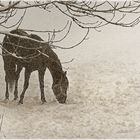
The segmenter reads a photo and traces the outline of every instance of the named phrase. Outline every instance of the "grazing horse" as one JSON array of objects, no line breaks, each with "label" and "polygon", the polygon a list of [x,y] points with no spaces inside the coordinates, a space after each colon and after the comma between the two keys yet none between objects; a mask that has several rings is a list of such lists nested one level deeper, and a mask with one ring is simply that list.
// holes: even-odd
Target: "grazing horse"
[{"label": "grazing horse", "polygon": [[[44,44],[40,45],[39,43],[32,40],[29,40],[25,38],[21,38],[17,36],[7,35],[5,35],[3,42],[3,50],[2,50],[4,65],[5,75],[6,89],[5,98],[9,100],[9,90],[15,89],[14,90],[14,99],[15,101],[18,97],[18,81],[20,74],[21,71],[23,67],[25,68],[24,79],[24,84],[22,92],[20,96],[19,104],[23,104],[23,99],[26,91],[29,85],[29,81],[31,73],[36,70],[38,71],[39,83],[40,83],[41,99],[42,103],[46,102],[45,96],[44,93],[44,77],[46,69],[47,68],[48,68],[52,76],[53,80],[52,89],[59,103],[65,103],[66,101],[67,95],[67,91],[69,83],[67,78],[66,76],[66,72],[63,71],[62,66],[58,57],[48,44]],[[24,31],[21,29],[15,29],[17,30],[13,30],[9,33],[19,35],[32,38],[39,41],[43,41],[40,37],[34,34],[28,34]]]}]

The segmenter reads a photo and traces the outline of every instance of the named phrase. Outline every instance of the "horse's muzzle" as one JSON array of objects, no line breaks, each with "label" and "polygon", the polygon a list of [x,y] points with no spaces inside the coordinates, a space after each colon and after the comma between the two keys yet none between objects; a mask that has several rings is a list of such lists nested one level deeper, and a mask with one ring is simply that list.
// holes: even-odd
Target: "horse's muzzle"
[{"label": "horse's muzzle", "polygon": [[57,98],[57,99],[59,103],[64,104],[66,103],[66,99],[67,97],[62,95],[58,97]]}]

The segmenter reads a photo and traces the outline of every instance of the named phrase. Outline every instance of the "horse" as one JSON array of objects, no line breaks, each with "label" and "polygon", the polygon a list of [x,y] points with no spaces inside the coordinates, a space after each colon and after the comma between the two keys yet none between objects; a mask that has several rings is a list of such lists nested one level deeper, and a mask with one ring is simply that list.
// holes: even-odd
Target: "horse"
[{"label": "horse", "polygon": [[[55,96],[58,102],[63,104],[66,102],[67,96],[67,91],[69,84],[69,83],[68,79],[66,75],[66,71],[63,71],[61,63],[58,57],[54,51],[52,49],[49,44],[45,43],[47,44],[41,45],[44,47],[40,47],[40,43],[28,39],[10,35],[5,35],[4,39],[3,40],[2,53],[4,65],[5,77],[6,86],[5,99],[9,99],[9,90],[14,90],[14,100],[17,100],[18,96],[18,80],[20,76],[20,72],[21,72],[23,68],[25,68],[24,77],[24,83],[22,92],[18,103],[23,105],[23,101],[25,94],[25,93],[29,85],[29,82],[30,76],[32,72],[37,70],[39,79],[41,95],[41,99],[42,103],[45,103],[46,101],[44,93],[44,77],[46,69],[47,68],[48,68],[52,76],[53,81],[52,85],[52,89]],[[37,35],[35,34],[29,34],[23,30],[21,29],[16,29],[9,32],[14,35],[19,35],[24,37],[28,37],[32,39],[34,39],[38,41],[43,41],[43,39]]]}]

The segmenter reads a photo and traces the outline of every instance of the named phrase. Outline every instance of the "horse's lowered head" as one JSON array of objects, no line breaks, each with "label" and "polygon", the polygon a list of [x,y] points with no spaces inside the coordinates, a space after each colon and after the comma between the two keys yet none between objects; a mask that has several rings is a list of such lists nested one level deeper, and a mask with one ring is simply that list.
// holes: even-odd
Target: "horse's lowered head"
[{"label": "horse's lowered head", "polygon": [[61,77],[58,83],[52,85],[52,88],[57,100],[59,101],[57,102],[64,104],[66,102],[67,96],[67,91],[69,84],[66,74],[68,72],[62,72]]}]

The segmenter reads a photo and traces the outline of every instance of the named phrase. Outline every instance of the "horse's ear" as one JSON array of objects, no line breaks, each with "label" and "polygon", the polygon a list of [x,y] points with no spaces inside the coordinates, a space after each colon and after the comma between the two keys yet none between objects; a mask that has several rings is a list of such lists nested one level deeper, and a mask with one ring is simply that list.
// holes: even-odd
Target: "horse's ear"
[{"label": "horse's ear", "polygon": [[67,72],[67,71],[65,71],[64,73],[66,76]]}]

